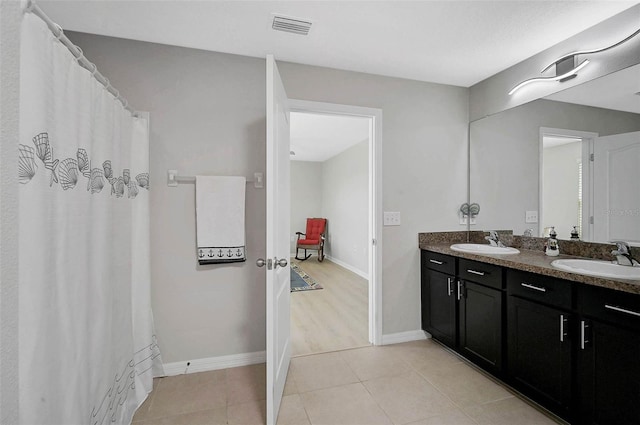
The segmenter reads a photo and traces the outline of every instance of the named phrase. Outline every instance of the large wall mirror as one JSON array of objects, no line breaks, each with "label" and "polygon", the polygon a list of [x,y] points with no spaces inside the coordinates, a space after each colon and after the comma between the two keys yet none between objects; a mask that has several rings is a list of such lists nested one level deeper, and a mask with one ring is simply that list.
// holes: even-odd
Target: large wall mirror
[{"label": "large wall mirror", "polygon": [[470,128],[470,201],[479,203],[482,210],[469,230],[512,230],[521,236],[528,228],[534,236],[545,236],[553,225],[560,239],[568,239],[575,225],[582,240],[597,242],[624,240],[640,247],[640,64],[638,64],[546,97],[472,122]]}]

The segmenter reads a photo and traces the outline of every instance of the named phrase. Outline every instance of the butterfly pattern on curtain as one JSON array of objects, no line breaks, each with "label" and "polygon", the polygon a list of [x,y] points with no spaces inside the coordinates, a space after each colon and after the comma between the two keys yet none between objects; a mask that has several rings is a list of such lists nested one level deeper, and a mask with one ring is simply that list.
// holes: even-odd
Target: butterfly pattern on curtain
[{"label": "butterfly pattern on curtain", "polygon": [[132,180],[130,169],[123,169],[122,176],[114,177],[111,160],[105,160],[100,167],[92,168],[90,159],[85,149],[78,148],[76,158],[54,159],[53,150],[47,132],[42,132],[32,138],[35,147],[20,144],[18,155],[18,177],[21,184],[29,183],[36,173],[38,168],[35,158],[37,156],[43,164],[45,169],[50,171],[50,186],[57,182],[64,190],[76,188],[80,175],[88,179],[87,190],[92,194],[101,192],[105,185],[105,179],[111,186],[111,195],[122,198],[126,187],[128,198],[135,198],[139,192],[138,186],[149,191],[149,172],[138,173]]}]

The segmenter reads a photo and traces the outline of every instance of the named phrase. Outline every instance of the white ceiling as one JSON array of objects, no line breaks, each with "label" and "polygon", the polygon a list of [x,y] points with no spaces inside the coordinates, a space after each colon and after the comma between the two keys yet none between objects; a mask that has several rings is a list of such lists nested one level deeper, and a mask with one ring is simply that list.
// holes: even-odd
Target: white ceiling
[{"label": "white ceiling", "polygon": [[579,138],[556,136],[543,136],[543,148],[553,148],[565,145],[571,143],[581,142],[583,140]]},{"label": "white ceiling", "polygon": [[[169,1],[39,0],[38,5],[64,29],[200,49],[258,57],[271,53],[279,60],[468,87],[612,16],[640,2],[640,0],[624,1],[404,1],[397,0],[375,1],[262,1],[220,0],[200,1],[178,0]],[[310,35],[305,36],[273,31],[271,25],[273,12],[313,20]]]},{"label": "white ceiling", "polygon": [[340,153],[358,143],[368,139],[369,135],[369,119],[357,117],[313,114],[307,113],[291,112],[290,138],[291,150],[295,152],[295,155],[290,156],[291,160],[323,162]]}]

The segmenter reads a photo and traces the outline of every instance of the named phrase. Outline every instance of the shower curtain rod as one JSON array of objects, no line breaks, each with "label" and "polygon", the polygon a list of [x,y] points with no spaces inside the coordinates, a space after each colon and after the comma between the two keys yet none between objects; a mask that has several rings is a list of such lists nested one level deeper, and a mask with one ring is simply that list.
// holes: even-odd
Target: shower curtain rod
[{"label": "shower curtain rod", "polygon": [[120,95],[119,91],[110,84],[109,80],[98,71],[96,65],[88,60],[84,55],[82,49],[72,43],[66,36],[61,26],[50,19],[42,9],[38,6],[34,0],[28,0],[27,5],[25,9],[25,13],[33,13],[45,22],[53,34],[74,56],[79,64],[84,68],[91,72],[94,78],[104,86],[123,106],[127,110],[135,117],[139,117],[139,113],[132,108],[124,97]]}]

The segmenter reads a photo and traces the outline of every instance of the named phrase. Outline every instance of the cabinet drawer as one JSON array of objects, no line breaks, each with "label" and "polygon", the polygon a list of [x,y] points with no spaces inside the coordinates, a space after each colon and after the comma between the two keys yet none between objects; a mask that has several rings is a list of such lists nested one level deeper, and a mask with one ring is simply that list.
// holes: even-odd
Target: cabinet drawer
[{"label": "cabinet drawer", "polygon": [[535,274],[517,270],[507,269],[507,290],[509,295],[514,295],[550,305],[568,309],[572,308],[572,284],[571,282],[542,275]]},{"label": "cabinet drawer", "polygon": [[640,330],[640,295],[617,291],[605,288],[593,287],[581,284],[578,288],[578,308],[582,315],[632,329]]},{"label": "cabinet drawer", "polygon": [[452,275],[456,274],[455,273],[455,258],[447,255],[423,250],[422,253],[422,265],[427,268],[444,273]]},{"label": "cabinet drawer", "polygon": [[466,259],[459,259],[458,275],[461,279],[483,284],[483,285],[499,289],[503,289],[502,271],[502,267],[494,265]]}]

